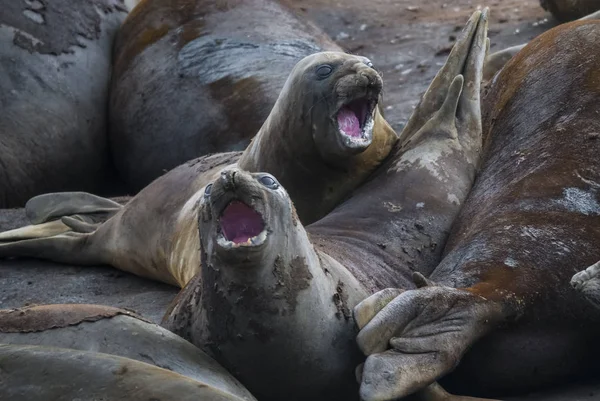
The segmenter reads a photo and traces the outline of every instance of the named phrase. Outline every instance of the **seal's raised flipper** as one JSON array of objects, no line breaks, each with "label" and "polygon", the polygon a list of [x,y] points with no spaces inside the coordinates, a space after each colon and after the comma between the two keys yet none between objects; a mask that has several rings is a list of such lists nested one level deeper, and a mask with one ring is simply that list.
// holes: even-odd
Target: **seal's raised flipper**
[{"label": "seal's raised flipper", "polygon": [[[402,132],[400,136],[400,143],[404,144],[429,121],[440,108],[446,99],[452,83],[458,75],[463,74],[464,68],[471,50],[471,45],[480,25],[483,14],[486,29],[487,27],[487,9],[482,12],[477,11],[472,15],[452,49],[445,64],[437,74],[423,96]],[[483,33],[484,50],[485,51],[486,32]]]},{"label": "seal's raised flipper", "polygon": [[31,223],[38,224],[46,222],[65,216],[69,216],[77,214],[102,214],[102,218],[105,220],[120,210],[123,206],[117,202],[88,193],[84,192],[61,192],[59,193],[53,193],[43,194],[32,198],[26,203],[25,208],[26,214]]},{"label": "seal's raised flipper", "polygon": [[[423,140],[427,140],[432,137],[445,137],[452,140],[456,140],[460,147],[471,149],[476,149],[481,147],[482,124],[481,120],[480,91],[483,65],[487,48],[487,38],[488,10],[484,8],[483,12],[477,12],[473,15],[479,15],[479,19],[473,28],[474,32],[467,48],[458,47],[461,53],[465,53],[465,59],[461,58],[460,72],[452,80],[447,90],[435,87],[437,77],[429,88],[428,93],[434,88],[440,92],[445,92],[445,98],[438,110],[434,111],[418,130],[405,139],[402,145],[406,149]],[[439,76],[446,67],[444,66],[438,75]],[[452,64],[450,57],[447,64]],[[470,19],[468,27],[472,26]],[[478,161],[473,159],[474,164]]]},{"label": "seal's raised flipper", "polygon": [[600,260],[586,269],[574,275],[571,280],[571,284],[574,288],[576,290],[582,293],[591,303],[600,308]]},{"label": "seal's raised flipper", "polygon": [[[524,44],[516,45],[490,54],[486,59],[484,67],[483,77],[484,81],[489,81],[505,66],[507,62],[525,47],[527,43]],[[579,19],[580,21],[587,20],[600,19],[600,10]]]}]

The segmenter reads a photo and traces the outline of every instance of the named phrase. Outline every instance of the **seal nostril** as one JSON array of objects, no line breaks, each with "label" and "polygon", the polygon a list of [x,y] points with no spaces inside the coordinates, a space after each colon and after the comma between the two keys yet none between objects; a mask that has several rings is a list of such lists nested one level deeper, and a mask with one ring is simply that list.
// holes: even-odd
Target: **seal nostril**
[{"label": "seal nostril", "polygon": [[222,171],[221,174],[221,178],[223,182],[223,185],[224,189],[229,190],[234,190],[235,188],[235,179],[234,179],[236,172],[234,171],[229,170],[227,171]]}]

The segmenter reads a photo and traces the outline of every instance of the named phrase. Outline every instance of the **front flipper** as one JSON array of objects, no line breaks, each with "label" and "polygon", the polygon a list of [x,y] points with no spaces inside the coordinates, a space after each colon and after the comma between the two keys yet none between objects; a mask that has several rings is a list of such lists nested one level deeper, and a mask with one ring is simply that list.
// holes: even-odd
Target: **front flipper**
[{"label": "front flipper", "polygon": [[[469,346],[490,330],[501,313],[499,305],[467,291],[433,284],[418,274],[414,282],[427,286],[414,290],[403,291],[386,305],[387,294],[377,293],[356,306],[354,313],[362,316],[363,323],[373,316],[357,335],[357,343],[367,358],[362,368],[360,394],[363,401],[376,401],[393,400],[413,394],[411,399],[425,401],[475,401],[484,399],[456,396],[446,393],[435,381],[454,369]],[[377,313],[372,305],[383,306]]]},{"label": "front flipper", "polygon": [[597,307],[600,308],[600,260],[586,269],[574,275],[571,280],[571,284],[576,290],[580,292],[592,303]]}]

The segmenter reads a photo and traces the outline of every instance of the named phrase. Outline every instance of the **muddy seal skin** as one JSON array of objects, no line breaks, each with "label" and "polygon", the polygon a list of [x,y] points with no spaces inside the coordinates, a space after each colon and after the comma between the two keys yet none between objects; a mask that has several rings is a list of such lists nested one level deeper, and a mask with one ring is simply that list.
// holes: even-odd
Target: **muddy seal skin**
[{"label": "muddy seal skin", "polygon": [[44,194],[30,200],[25,207],[33,225],[0,234],[0,257],[29,256],[66,263],[93,265],[108,264],[129,272],[183,287],[200,269],[198,245],[197,202],[203,196],[206,186],[226,168],[235,165],[252,172],[261,167],[279,177],[281,183],[289,187],[301,221],[309,222],[323,216],[366,179],[386,158],[399,138],[381,115],[377,106],[382,89],[382,80],[367,58],[336,52],[321,52],[305,57],[295,66],[265,123],[245,152],[220,153],[191,160],[154,181],[123,207],[112,201],[81,192]]},{"label": "muddy seal skin", "polygon": [[111,88],[109,117],[111,152],[118,170],[132,189],[139,190],[167,171],[189,160],[212,153],[244,150],[268,116],[289,73],[296,63],[306,56],[323,50],[342,51],[317,28],[299,18],[285,6],[270,0],[201,1],[183,0],[144,0],[138,4],[122,26],[115,43],[115,65]]},{"label": "muddy seal skin", "polygon": [[21,206],[32,196],[46,192],[66,190],[80,190],[99,191],[110,174],[106,126],[108,91],[111,69],[111,47],[117,30],[127,14],[127,9],[121,0],[97,0],[81,2],[34,0],[3,1],[0,17],[0,102],[2,111],[0,115],[0,208]]},{"label": "muddy seal skin", "polygon": [[596,0],[540,0],[540,3],[543,8],[551,13],[557,19],[564,22],[578,19],[600,10],[600,1]]},{"label": "muddy seal skin", "polygon": [[594,340],[600,333],[600,314],[568,284],[572,275],[600,259],[600,142],[596,139],[600,130],[598,103],[600,94],[600,20],[568,23],[553,29],[536,38],[511,60],[494,80],[484,104],[484,157],[481,170],[448,240],[445,257],[421,289],[405,292],[384,305],[358,335],[359,345],[370,354],[365,364],[363,382],[367,379],[371,388],[384,390],[394,386],[389,378],[394,376],[398,390],[403,386],[402,372],[433,357],[449,363],[441,373],[449,372],[460,361],[457,370],[445,380],[454,392],[468,389],[477,396],[504,396],[595,374],[600,349]]},{"label": "muddy seal skin", "polygon": [[[288,193],[273,175],[228,169],[212,182],[199,201],[200,252],[202,269],[179,294],[162,322],[164,326],[206,350],[244,384],[259,400],[359,400],[359,391],[354,371],[362,359],[355,342],[355,323],[362,324],[362,315],[354,320],[351,309],[371,293],[390,287],[414,288],[413,271],[429,274],[438,262],[450,227],[473,182],[481,148],[481,129],[479,91],[486,47],[487,13],[475,12],[445,64],[427,91],[402,134],[403,142],[363,185],[347,200],[322,219],[306,227],[298,219]],[[401,396],[426,388],[420,395],[427,400],[459,400],[432,383],[437,378],[416,369],[410,373],[413,383]],[[361,391],[360,396],[365,400],[381,399]]]}]

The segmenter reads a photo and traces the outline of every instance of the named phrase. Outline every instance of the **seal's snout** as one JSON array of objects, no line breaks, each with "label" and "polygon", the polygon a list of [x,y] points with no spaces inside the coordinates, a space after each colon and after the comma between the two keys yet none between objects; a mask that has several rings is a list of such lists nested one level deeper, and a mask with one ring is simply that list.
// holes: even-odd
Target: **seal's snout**
[{"label": "seal's snout", "polygon": [[223,188],[228,191],[235,191],[236,187],[235,178],[235,176],[237,172],[234,170],[227,170],[221,172],[221,177]]},{"label": "seal's snout", "polygon": [[347,147],[362,149],[370,145],[372,138],[373,116],[383,85],[382,81],[378,73],[371,67],[364,62],[357,62],[354,66],[353,74],[347,76],[343,82],[340,82],[339,91],[340,98],[344,99],[336,114],[337,123],[339,131],[342,136],[343,142]]}]

